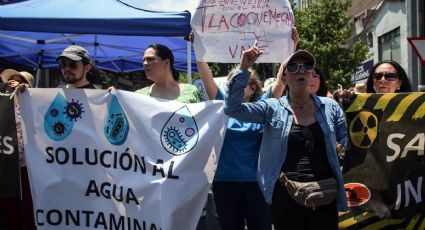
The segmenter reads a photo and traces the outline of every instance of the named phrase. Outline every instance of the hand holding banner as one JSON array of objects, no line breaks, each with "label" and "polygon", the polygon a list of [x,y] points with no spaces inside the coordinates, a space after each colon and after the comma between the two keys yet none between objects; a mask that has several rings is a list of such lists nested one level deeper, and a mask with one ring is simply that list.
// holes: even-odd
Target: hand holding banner
[{"label": "hand holding banner", "polygon": [[31,183],[36,221],[38,229],[85,229],[89,228],[116,229],[195,229],[205,203],[209,187],[208,172],[210,154],[218,154],[221,148],[227,120],[223,114],[222,102],[210,101],[205,103],[185,104],[173,101],[162,101],[143,95],[118,90],[115,95],[102,90],[50,89],[29,89],[21,98],[23,117],[26,157]]},{"label": "hand holding banner", "polygon": [[352,102],[345,111],[351,146],[346,153],[344,161],[344,172],[345,188],[350,212],[339,214],[339,229],[423,229],[425,225],[424,214],[424,179],[425,173],[424,169],[425,117],[425,93],[413,93],[356,94]]},{"label": "hand holding banner", "polygon": [[[13,98],[12,99],[8,96],[0,96],[0,119],[1,123],[0,128],[0,197],[20,197],[20,187],[18,151],[16,127]],[[0,82],[0,92],[4,93],[6,89],[6,85]]]}]

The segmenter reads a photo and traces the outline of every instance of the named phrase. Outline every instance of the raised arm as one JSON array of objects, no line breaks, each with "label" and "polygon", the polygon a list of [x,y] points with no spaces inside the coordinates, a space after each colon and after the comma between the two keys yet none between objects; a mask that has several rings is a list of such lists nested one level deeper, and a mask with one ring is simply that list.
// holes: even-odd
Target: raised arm
[{"label": "raised arm", "polygon": [[299,40],[299,35],[297,31],[296,27],[293,27],[292,29],[291,38],[293,42],[293,51],[291,52],[295,52],[296,51]]},{"label": "raised arm", "polygon": [[242,103],[244,95],[244,89],[248,84],[250,73],[247,69],[254,64],[257,59],[263,52],[257,47],[255,43],[251,48],[243,52],[239,68],[232,76],[228,81],[227,94],[228,95],[225,99],[225,104],[224,111],[227,115],[242,121],[257,123],[264,123],[266,115],[267,105],[265,101],[261,100],[256,102],[246,103]]},{"label": "raised arm", "polygon": [[281,63],[278,73],[276,77],[276,81],[272,84],[271,91],[272,97],[278,99],[284,95],[285,90],[286,86],[283,79],[284,79],[284,75],[283,66]]},{"label": "raised arm", "polygon": [[[214,81],[212,72],[208,64],[209,63],[204,62],[196,61],[197,67],[202,81],[208,96],[210,100],[212,100],[216,99],[216,96],[218,91],[218,87]],[[191,32],[188,37],[189,40],[193,45],[194,41],[194,34]]]},{"label": "raised arm", "polygon": [[[284,95],[286,87],[284,80],[283,82],[284,76],[283,64],[281,64],[277,75],[276,77],[276,81],[273,84],[271,88],[271,91],[272,97],[278,99]],[[295,52],[297,46],[299,41],[299,35],[297,31],[296,27],[293,27],[291,35],[291,38],[293,42],[293,51],[291,52]]]},{"label": "raised arm", "polygon": [[218,87],[213,79],[213,77],[211,69],[210,69],[208,64],[209,63],[196,61],[197,67],[202,81],[208,96],[210,100],[212,100],[216,99],[216,96],[218,91]]}]

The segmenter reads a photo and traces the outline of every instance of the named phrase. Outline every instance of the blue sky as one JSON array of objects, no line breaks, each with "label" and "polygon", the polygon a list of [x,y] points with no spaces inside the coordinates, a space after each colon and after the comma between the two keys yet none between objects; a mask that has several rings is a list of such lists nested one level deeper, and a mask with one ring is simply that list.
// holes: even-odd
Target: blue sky
[{"label": "blue sky", "polygon": [[193,14],[194,10],[197,6],[199,2],[198,0],[159,0],[155,1],[143,0],[121,0],[121,1],[133,6],[149,10],[170,11],[179,11],[188,10]]}]

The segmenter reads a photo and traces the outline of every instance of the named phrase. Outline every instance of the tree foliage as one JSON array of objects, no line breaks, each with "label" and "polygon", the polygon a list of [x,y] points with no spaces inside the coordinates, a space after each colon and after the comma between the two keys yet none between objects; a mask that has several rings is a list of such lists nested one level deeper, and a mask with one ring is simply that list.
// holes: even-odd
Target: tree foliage
[{"label": "tree foliage", "polygon": [[305,9],[294,9],[294,13],[296,22],[295,25],[300,36],[300,40],[298,45],[298,49],[304,49],[309,51],[315,56],[318,66],[322,69],[328,80],[328,84],[330,88],[335,89],[338,83],[344,86],[349,85],[351,76],[355,71],[358,65],[365,59],[368,49],[366,45],[359,40],[355,41],[351,46],[347,45],[348,40],[353,34],[353,24],[350,16],[346,15],[347,8],[351,5],[351,0],[344,1],[342,0],[318,0]]}]

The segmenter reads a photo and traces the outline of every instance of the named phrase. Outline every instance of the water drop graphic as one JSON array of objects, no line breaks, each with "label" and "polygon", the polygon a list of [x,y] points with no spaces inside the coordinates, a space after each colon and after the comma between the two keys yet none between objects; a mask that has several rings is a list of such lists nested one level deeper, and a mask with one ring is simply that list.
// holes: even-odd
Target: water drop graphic
[{"label": "water drop graphic", "polygon": [[75,121],[67,119],[65,109],[68,103],[62,94],[58,93],[48,109],[45,114],[44,119],[44,128],[45,132],[52,140],[56,141],[60,141],[66,139],[71,133]]},{"label": "water drop graphic", "polygon": [[161,143],[166,151],[173,155],[181,155],[186,153],[193,149],[196,144],[198,140],[198,129],[195,121],[187,106],[183,106],[183,107],[176,111],[168,120],[162,129],[161,134]]},{"label": "water drop graphic", "polygon": [[108,112],[107,116],[105,120],[104,132],[105,136],[110,143],[114,145],[121,145],[126,141],[129,130],[129,126],[128,121],[124,112],[115,95],[113,95],[110,103],[108,107]]}]

